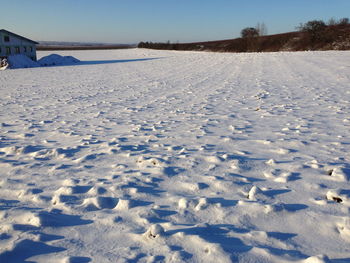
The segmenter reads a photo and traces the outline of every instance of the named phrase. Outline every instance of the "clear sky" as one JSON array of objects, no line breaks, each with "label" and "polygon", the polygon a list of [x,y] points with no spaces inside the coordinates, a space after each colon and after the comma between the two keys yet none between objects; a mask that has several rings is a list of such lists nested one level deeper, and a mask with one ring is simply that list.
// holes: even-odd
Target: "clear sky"
[{"label": "clear sky", "polygon": [[331,17],[341,18],[350,16],[350,0],[0,0],[0,27],[38,41],[46,40],[115,43],[137,43],[141,41],[161,41],[184,42],[229,39],[239,37],[241,29],[250,26],[255,26],[258,22],[266,24],[269,34],[293,31],[299,23],[315,19],[322,19],[326,21]]}]

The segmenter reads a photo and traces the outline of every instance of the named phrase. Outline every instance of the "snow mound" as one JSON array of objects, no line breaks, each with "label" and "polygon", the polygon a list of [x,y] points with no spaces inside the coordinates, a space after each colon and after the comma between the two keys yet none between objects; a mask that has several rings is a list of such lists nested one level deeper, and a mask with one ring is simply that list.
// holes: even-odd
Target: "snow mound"
[{"label": "snow mound", "polygon": [[71,56],[63,56],[56,54],[52,54],[47,56],[46,56],[38,60],[39,65],[44,66],[64,65],[71,65],[79,62],[81,61]]},{"label": "snow mound", "polygon": [[10,68],[15,69],[22,68],[39,67],[39,64],[31,59],[25,55],[21,54],[17,54],[19,55],[12,55],[8,57],[8,61]]},{"label": "snow mound", "polygon": [[152,225],[144,235],[149,238],[152,239],[156,238],[163,235],[165,231],[164,232],[164,228],[161,225],[157,224],[153,225]]},{"label": "snow mound", "polygon": [[45,66],[55,66],[72,65],[77,63],[81,61],[71,56],[62,56],[57,54],[53,54],[46,56],[42,58],[36,62],[32,60],[28,57],[27,56],[22,54],[8,56],[9,68],[13,69],[26,68],[40,67]]}]

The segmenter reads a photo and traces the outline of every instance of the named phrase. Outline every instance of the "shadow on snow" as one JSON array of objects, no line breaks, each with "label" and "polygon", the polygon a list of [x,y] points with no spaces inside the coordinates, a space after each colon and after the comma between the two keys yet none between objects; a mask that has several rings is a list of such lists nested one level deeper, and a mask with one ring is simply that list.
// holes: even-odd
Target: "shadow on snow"
[{"label": "shadow on snow", "polygon": [[56,65],[42,66],[38,68],[62,67],[67,66],[75,66],[94,65],[108,64],[123,63],[136,62],[149,61],[153,60],[162,59],[162,57],[157,57],[153,58],[147,58],[133,59],[115,60],[96,60],[86,61],[82,61],[75,63],[69,63],[61,65],[60,64]]},{"label": "shadow on snow", "polygon": [[83,65],[93,65],[106,64],[121,63],[136,62],[147,61],[160,59],[162,58],[144,58],[142,59],[134,59],[116,60],[105,60],[87,61],[82,61],[76,64],[72,64],[74,65],[78,65],[76,66]]}]

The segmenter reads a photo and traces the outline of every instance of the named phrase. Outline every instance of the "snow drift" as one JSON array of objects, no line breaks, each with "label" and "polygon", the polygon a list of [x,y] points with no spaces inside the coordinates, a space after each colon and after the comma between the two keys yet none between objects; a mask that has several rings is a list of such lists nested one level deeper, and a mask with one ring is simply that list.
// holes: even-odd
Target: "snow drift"
[{"label": "snow drift", "polygon": [[13,55],[8,57],[8,59],[9,65],[11,69],[26,68],[40,67],[47,66],[57,66],[72,65],[80,62],[81,61],[71,56],[62,56],[57,54],[53,54],[46,56],[42,58],[36,62],[32,60],[28,57],[27,56],[22,54],[17,54],[19,55]]},{"label": "snow drift", "polygon": [[39,64],[31,59],[25,55],[21,54],[17,54],[19,55],[13,55],[8,57],[9,68],[16,69],[20,68],[24,68],[39,67]]},{"label": "snow drift", "polygon": [[63,56],[56,54],[51,54],[40,59],[38,62],[41,66],[46,66],[65,65],[69,65],[74,64],[79,62],[81,61],[71,56]]}]

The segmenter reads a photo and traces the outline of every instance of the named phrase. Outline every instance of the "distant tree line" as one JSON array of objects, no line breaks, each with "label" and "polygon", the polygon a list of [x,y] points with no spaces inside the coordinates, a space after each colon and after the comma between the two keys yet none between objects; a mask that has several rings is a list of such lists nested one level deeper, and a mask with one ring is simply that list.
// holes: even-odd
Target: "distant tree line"
[{"label": "distant tree line", "polygon": [[305,23],[301,23],[297,28],[298,32],[292,32],[281,34],[271,35],[267,36],[267,26],[263,23],[259,23],[254,27],[247,27],[241,30],[241,37],[236,39],[228,40],[190,43],[171,43],[170,41],[153,43],[154,42],[140,42],[138,45],[139,48],[145,48],[169,50],[201,50],[227,52],[259,52],[270,51],[293,50],[327,50],[331,49],[350,50],[350,23],[349,18],[344,18],[337,20],[332,18],[326,22],[319,20],[312,20]]},{"label": "distant tree line", "polygon": [[178,50],[179,43],[172,43],[169,41],[165,42],[140,42],[138,45],[139,48],[147,48],[163,50]]},{"label": "distant tree line", "polygon": [[336,39],[340,30],[349,26],[350,22],[349,18],[343,18],[338,20],[331,18],[327,23],[322,20],[312,20],[305,23],[302,23],[298,26],[296,28],[298,31],[304,33],[303,40],[308,43],[311,48],[330,43]]}]

